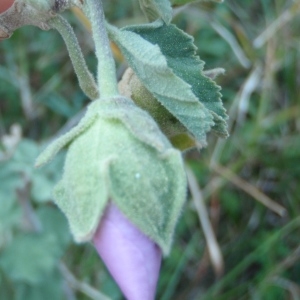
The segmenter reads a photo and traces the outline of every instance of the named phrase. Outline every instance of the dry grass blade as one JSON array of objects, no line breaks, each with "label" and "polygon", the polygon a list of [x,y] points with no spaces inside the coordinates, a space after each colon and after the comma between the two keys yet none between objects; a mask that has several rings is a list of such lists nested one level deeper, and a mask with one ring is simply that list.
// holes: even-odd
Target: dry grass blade
[{"label": "dry grass blade", "polygon": [[287,213],[286,209],[267,196],[254,186],[251,184],[242,179],[236,175],[229,169],[220,165],[216,164],[214,164],[210,167],[212,167],[214,171],[225,178],[231,182],[239,188],[250,195],[255,199],[264,205],[268,208],[282,217],[286,215]]},{"label": "dry grass blade", "polygon": [[286,10],[274,21],[253,41],[253,46],[256,48],[260,48],[270,39],[285,25],[289,22],[299,13],[300,13],[300,2],[296,1],[290,8]]},{"label": "dry grass blade", "polygon": [[245,118],[249,108],[249,104],[251,96],[252,95],[254,91],[256,91],[259,86],[261,82],[262,74],[262,67],[260,63],[257,63],[254,67],[252,71],[249,75],[239,95],[240,97],[238,106],[237,117],[237,121],[240,125],[241,124],[245,122]]},{"label": "dry grass blade", "polygon": [[[261,82],[262,78],[262,67],[260,63],[256,63],[253,67],[247,78],[242,85],[228,111],[229,118],[228,123],[228,130],[232,136],[234,134],[233,129],[234,123],[237,122],[242,123],[245,119],[245,115],[248,109],[250,99],[252,95],[258,88]],[[226,144],[230,140],[219,139],[217,142],[212,154],[211,159],[209,165],[211,167],[216,163],[218,163],[222,154],[222,152]]]},{"label": "dry grass blade", "polygon": [[244,68],[249,68],[251,65],[251,61],[247,58],[245,53],[241,47],[240,46],[233,34],[222,25],[216,21],[212,21],[211,24],[212,28],[229,44],[237,58],[241,64]]},{"label": "dry grass blade", "polygon": [[224,269],[224,265],[223,258],[219,245],[216,239],[214,231],[208,215],[206,207],[203,199],[202,194],[196,179],[192,171],[187,167],[187,174],[189,186],[196,208],[199,218],[207,243],[207,245],[211,261],[215,272],[218,277],[222,275]]}]

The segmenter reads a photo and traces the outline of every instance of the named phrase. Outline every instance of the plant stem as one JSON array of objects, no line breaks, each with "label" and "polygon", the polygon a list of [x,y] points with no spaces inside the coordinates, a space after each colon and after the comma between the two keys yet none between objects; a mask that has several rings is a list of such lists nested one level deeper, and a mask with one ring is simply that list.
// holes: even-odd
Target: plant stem
[{"label": "plant stem", "polygon": [[49,21],[48,24],[59,32],[63,38],[67,47],[69,54],[79,82],[79,84],[84,93],[92,100],[99,98],[99,93],[97,85],[93,76],[88,69],[81,50],[76,36],[70,24],[65,19],[58,15],[54,18]]},{"label": "plant stem", "polygon": [[85,9],[91,22],[93,35],[94,40],[96,49],[96,55],[98,59],[98,84],[100,92],[102,97],[108,97],[115,96],[119,94],[117,84],[116,72],[115,67],[115,63],[112,54],[108,37],[106,29],[105,19],[103,9],[102,0],[86,0],[85,5]]}]

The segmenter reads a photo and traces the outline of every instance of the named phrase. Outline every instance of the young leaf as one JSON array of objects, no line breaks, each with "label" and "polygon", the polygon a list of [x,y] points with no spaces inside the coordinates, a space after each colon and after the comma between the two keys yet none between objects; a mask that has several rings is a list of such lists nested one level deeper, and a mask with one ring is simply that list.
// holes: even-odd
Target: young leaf
[{"label": "young leaf", "polygon": [[[138,34],[134,33],[132,29],[122,31],[109,25],[109,31],[110,35],[119,47],[131,67],[145,86],[155,97],[172,114],[193,134],[202,146],[206,146],[206,134],[214,124],[212,115],[198,99],[193,93],[191,85],[179,77],[168,65],[166,58],[160,49],[158,45],[153,44]],[[181,59],[181,63],[184,63],[184,59]],[[166,42],[170,40],[168,38]]]},{"label": "young leaf", "polygon": [[[204,63],[196,54],[196,47],[193,43],[193,38],[178,28],[174,25],[170,25],[168,26],[159,22],[156,22],[152,24],[140,25],[127,27],[123,30],[135,32],[153,45],[158,45],[162,53],[166,58],[168,67],[180,78],[190,85],[194,94],[198,99],[209,111],[215,124],[212,129],[219,136],[224,137],[228,137],[227,129],[227,125],[226,121],[228,117],[221,101],[220,87],[215,84],[215,82],[203,74]],[[144,85],[148,88],[143,80],[142,79]],[[153,90],[149,89],[152,92],[153,94]]]},{"label": "young leaf", "polygon": [[144,13],[148,18],[151,22],[159,18],[162,18],[165,23],[168,24],[171,22],[172,18],[172,8],[169,0],[139,0],[141,8]]}]

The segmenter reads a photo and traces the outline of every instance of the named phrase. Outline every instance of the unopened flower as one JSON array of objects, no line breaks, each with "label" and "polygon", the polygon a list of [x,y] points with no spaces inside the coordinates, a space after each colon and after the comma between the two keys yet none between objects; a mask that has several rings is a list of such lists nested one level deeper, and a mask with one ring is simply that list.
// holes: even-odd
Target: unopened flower
[{"label": "unopened flower", "polygon": [[156,288],[162,256],[161,250],[150,238],[145,235],[125,217],[115,204],[110,203],[107,207],[96,232],[93,237],[93,241],[98,253],[106,265],[111,274],[118,284],[126,299],[135,300],[154,300]]},{"label": "unopened flower", "polygon": [[153,300],[159,269],[161,251],[165,256],[169,252],[176,223],[186,197],[186,178],[180,151],[174,149],[153,120],[147,113],[135,106],[131,100],[120,96],[112,98],[97,100],[91,103],[85,116],[75,128],[49,146],[37,161],[37,166],[47,162],[62,148],[68,145],[63,177],[54,190],[55,201],[68,218],[71,230],[76,241],[81,242],[93,240],[98,251],[128,300],[143,299]]}]

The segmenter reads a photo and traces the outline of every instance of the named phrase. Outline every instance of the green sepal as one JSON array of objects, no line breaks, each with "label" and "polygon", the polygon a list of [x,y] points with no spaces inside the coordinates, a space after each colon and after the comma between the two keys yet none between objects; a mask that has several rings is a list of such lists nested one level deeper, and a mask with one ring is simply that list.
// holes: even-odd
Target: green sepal
[{"label": "green sepal", "polygon": [[57,153],[64,148],[69,144],[79,135],[92,125],[96,118],[96,114],[90,114],[88,111],[87,113],[81,120],[78,125],[65,134],[61,136],[52,142],[46,148],[37,158],[35,163],[35,167],[40,167],[46,164],[51,160],[52,160]]},{"label": "green sepal", "polygon": [[[133,101],[127,98],[120,96],[101,101],[101,113],[99,112],[102,118],[109,119],[116,119],[122,122],[133,135],[142,142],[154,148],[158,151],[162,151],[166,146],[168,142],[167,138],[163,135],[160,129],[154,121],[150,118],[149,114],[135,105]],[[114,106],[112,106],[112,101],[114,102]]]},{"label": "green sepal", "polygon": [[108,201],[113,201],[128,218],[134,224],[161,247],[165,255],[169,253],[175,226],[180,214],[186,195],[186,177],[180,152],[174,149],[168,140],[160,131],[158,126],[148,114],[134,105],[132,101],[121,96],[107,99],[101,99],[91,103],[87,111],[88,119],[95,115],[93,122],[71,140],[68,141],[68,147],[62,180],[56,186],[54,194],[55,201],[67,217],[75,240],[79,242],[87,241],[91,239],[96,230]]},{"label": "green sepal", "polygon": [[139,0],[141,8],[144,13],[150,21],[153,21],[159,18],[163,19],[165,23],[169,24],[171,22],[172,18],[172,8],[169,0]]},{"label": "green sepal", "polygon": [[[93,237],[109,198],[108,189],[107,175],[111,157],[108,157],[102,161],[98,161],[94,158],[98,156],[97,149],[93,147],[87,147],[85,143],[87,139],[92,138],[91,134],[94,134],[97,126],[94,128],[82,135],[75,141],[73,146],[69,148],[65,163],[63,179],[57,184],[54,190],[54,196],[55,202],[66,216],[69,222],[70,229],[76,242],[88,241]],[[77,157],[79,152],[82,157]]]},{"label": "green sepal", "polygon": [[[163,153],[159,153],[139,143],[134,143],[137,145],[129,151],[134,151],[135,156],[128,151],[123,158],[112,163],[110,171],[111,195],[114,202],[125,215],[143,232],[158,244],[166,256],[169,253],[175,226],[182,210],[186,195],[186,178],[181,156],[180,152],[172,148],[170,148]],[[126,175],[123,171],[126,170]]]},{"label": "green sepal", "polygon": [[[169,66],[165,56],[161,51],[158,45],[153,44],[138,34],[129,30],[120,30],[108,25],[109,33],[112,38],[119,47],[131,68],[132,68],[143,84],[163,106],[183,124],[195,137],[201,146],[206,146],[206,134],[214,125],[213,116],[205,106],[197,99],[192,90],[192,86],[174,73]],[[163,22],[156,22],[154,26],[158,28]]]},{"label": "green sepal", "polygon": [[[160,22],[156,22],[151,24],[133,26],[124,28],[124,30],[132,31],[138,34],[153,45],[158,45],[162,53],[166,58],[168,67],[180,78],[190,85],[193,93],[209,112],[213,118],[214,124],[212,128],[215,134],[221,137],[228,137],[227,126],[226,121],[228,117],[221,101],[220,87],[210,78],[204,75],[204,63],[196,54],[197,49],[193,42],[193,37],[187,34],[172,24],[168,26]],[[148,88],[142,78],[141,79],[144,85]],[[194,134],[188,126],[187,128]],[[149,89],[152,92],[153,94],[153,90]]]},{"label": "green sepal", "polygon": [[[35,167],[41,167],[47,163],[61,150],[66,147],[78,136],[89,128],[100,114],[104,118],[118,119],[124,123],[138,139],[158,149],[159,150],[162,146],[159,140],[167,140],[158,127],[148,115],[147,113],[135,106],[132,100],[122,97],[116,97],[114,98],[97,100],[90,104],[84,117],[80,120],[79,124],[72,129],[67,133],[58,138],[51,143],[46,148],[38,157],[35,163]],[[134,121],[129,117],[128,110],[137,111]]]}]

